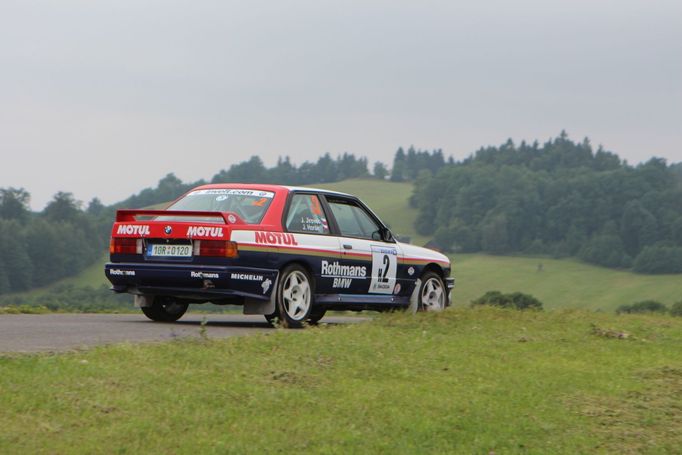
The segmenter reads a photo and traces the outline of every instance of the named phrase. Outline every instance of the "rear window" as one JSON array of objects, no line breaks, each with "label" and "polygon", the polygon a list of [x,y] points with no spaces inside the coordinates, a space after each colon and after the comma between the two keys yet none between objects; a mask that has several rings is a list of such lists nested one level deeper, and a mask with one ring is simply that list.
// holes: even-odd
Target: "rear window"
[{"label": "rear window", "polygon": [[[274,197],[274,193],[265,191],[241,189],[203,189],[190,192],[166,209],[170,211],[177,210],[223,212],[232,212],[236,214],[245,222],[251,224],[257,224],[261,221]],[[182,221],[222,222],[222,219],[211,220],[204,218],[163,216],[156,220]]]}]

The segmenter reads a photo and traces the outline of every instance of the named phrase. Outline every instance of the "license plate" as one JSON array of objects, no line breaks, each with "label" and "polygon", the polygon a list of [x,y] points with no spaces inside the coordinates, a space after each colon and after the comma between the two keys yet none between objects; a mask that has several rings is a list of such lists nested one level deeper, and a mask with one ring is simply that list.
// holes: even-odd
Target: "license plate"
[{"label": "license plate", "polygon": [[148,246],[147,256],[164,257],[192,257],[192,245],[183,245],[161,244],[152,244]]}]

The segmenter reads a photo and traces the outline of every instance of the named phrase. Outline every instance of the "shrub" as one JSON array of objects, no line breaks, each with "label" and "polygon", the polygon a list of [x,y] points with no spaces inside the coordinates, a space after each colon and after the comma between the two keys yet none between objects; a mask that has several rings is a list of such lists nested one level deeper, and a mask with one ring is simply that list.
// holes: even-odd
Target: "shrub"
[{"label": "shrub", "polygon": [[659,245],[645,247],[635,259],[633,267],[634,271],[638,273],[653,274],[676,273],[682,272],[682,248],[678,247],[672,247]]},{"label": "shrub", "polygon": [[482,296],[471,302],[471,306],[485,305],[496,306],[504,308],[512,308],[520,310],[528,309],[541,310],[543,309],[543,304],[537,299],[531,295],[518,292],[503,294],[498,291],[488,291]]},{"label": "shrub", "polygon": [[675,316],[682,317],[682,301],[680,301],[673,304],[670,310],[670,315]]},{"label": "shrub", "polygon": [[616,311],[617,314],[626,313],[667,313],[668,311],[667,307],[660,302],[651,300],[646,300],[635,303],[631,305],[621,305]]}]

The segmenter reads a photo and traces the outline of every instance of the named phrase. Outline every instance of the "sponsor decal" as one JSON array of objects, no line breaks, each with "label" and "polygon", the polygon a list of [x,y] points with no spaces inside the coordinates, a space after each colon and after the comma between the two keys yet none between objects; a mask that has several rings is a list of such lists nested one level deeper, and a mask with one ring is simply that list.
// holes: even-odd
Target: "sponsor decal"
[{"label": "sponsor decal", "polygon": [[117,234],[130,235],[139,235],[141,236],[150,235],[150,225],[132,225],[120,224],[117,229]]},{"label": "sponsor decal", "polygon": [[273,198],[275,193],[264,191],[253,190],[239,189],[204,189],[194,191],[188,194],[188,196],[207,195],[227,196],[231,195],[246,196],[250,196],[264,198]]},{"label": "sponsor decal", "polygon": [[223,227],[216,227],[194,226],[190,226],[187,231],[187,236],[190,237],[200,236],[201,237],[207,237],[220,238],[224,237],[223,231]]},{"label": "sponsor decal", "polygon": [[266,279],[261,285],[261,286],[263,290],[263,294],[267,293],[267,292],[270,287],[272,283],[273,282],[269,279]]},{"label": "sponsor decal", "polygon": [[236,223],[237,219],[234,215],[230,214],[229,216],[228,214],[228,221],[231,223]]},{"label": "sponsor decal", "polygon": [[298,244],[293,234],[289,233],[274,232],[270,232],[256,231],[255,234],[255,240],[257,244],[276,245],[288,245],[297,246]]},{"label": "sponsor decal", "polygon": [[412,276],[415,272],[415,271],[414,267],[410,266],[407,271],[408,275]]},{"label": "sponsor decal", "polygon": [[131,270],[111,269],[110,268],[109,273],[112,276],[136,276],[135,271]]},{"label": "sponsor decal", "polygon": [[325,260],[321,260],[321,275],[328,277],[364,278],[367,274],[366,266],[359,266],[343,265],[336,261],[331,263]]},{"label": "sponsor decal", "polygon": [[218,195],[215,200],[219,202],[223,201],[229,198],[225,195]]},{"label": "sponsor decal", "polygon": [[345,289],[350,288],[351,285],[353,280],[350,278],[341,278],[335,277],[337,278],[334,278],[332,287],[335,288],[340,288]]},{"label": "sponsor decal", "polygon": [[231,273],[230,278],[234,280],[258,281],[263,281],[263,275],[252,274],[236,273]]},{"label": "sponsor decal", "polygon": [[201,272],[191,271],[190,273],[190,277],[193,278],[198,278],[207,279],[211,278],[216,279],[220,278],[218,273],[208,272]]}]

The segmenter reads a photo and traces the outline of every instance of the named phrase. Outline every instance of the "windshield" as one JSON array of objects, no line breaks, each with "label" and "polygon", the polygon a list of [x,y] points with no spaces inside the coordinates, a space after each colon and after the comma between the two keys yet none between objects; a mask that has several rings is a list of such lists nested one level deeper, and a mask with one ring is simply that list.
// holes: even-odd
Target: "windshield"
[{"label": "windshield", "polygon": [[[267,210],[274,196],[274,192],[242,189],[204,189],[192,191],[166,209],[170,211],[176,210],[222,212],[232,212],[236,214],[245,222],[251,224],[256,224],[260,222]],[[217,220],[194,217],[180,217],[162,216],[156,220],[184,221],[222,222],[222,219]]]}]

